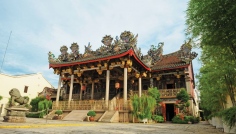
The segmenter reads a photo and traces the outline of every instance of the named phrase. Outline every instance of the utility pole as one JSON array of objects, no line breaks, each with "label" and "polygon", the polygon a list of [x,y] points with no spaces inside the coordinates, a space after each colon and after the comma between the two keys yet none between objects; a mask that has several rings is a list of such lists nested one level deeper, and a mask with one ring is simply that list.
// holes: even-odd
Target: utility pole
[{"label": "utility pole", "polygon": [[6,53],[9,43],[12,32],[11,30],[10,34],[7,44],[4,55],[1,66],[0,70],[0,74],[1,73],[3,65],[5,58]]}]

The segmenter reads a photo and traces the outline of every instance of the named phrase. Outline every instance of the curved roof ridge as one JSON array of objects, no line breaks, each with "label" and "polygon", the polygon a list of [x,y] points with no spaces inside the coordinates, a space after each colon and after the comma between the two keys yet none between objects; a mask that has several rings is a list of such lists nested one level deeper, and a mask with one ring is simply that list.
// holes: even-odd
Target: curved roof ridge
[{"label": "curved roof ridge", "polygon": [[163,55],[161,56],[165,57],[175,55],[180,54],[178,53],[182,50],[177,50],[177,51]]}]

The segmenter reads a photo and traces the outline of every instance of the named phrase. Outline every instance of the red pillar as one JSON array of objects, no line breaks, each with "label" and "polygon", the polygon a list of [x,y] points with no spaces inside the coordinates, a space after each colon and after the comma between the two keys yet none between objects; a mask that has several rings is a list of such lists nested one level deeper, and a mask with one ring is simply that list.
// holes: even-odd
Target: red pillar
[{"label": "red pillar", "polygon": [[166,104],[162,102],[161,104],[162,108],[162,112],[164,120],[165,122],[166,120]]}]

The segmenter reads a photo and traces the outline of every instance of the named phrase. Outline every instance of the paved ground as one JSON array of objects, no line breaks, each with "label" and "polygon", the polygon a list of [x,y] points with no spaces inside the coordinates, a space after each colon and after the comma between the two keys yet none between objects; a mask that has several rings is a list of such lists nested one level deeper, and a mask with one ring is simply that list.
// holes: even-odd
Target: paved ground
[{"label": "paved ground", "polygon": [[151,134],[224,134],[218,129],[216,129],[210,125],[203,122],[196,124],[183,124],[161,123],[152,123],[148,124],[138,123],[111,123],[89,122],[68,121],[54,120],[48,120],[47,123],[45,119],[39,119],[27,118],[27,123],[12,123],[0,122],[0,134],[55,134],[101,134],[99,133],[106,134],[144,134],[142,133]]}]

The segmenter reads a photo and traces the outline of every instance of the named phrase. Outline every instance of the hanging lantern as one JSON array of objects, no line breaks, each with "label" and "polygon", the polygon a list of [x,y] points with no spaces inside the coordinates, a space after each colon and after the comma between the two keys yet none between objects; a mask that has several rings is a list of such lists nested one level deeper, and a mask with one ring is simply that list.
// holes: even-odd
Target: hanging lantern
[{"label": "hanging lantern", "polygon": [[84,85],[83,84],[81,90],[84,90],[82,91],[86,90],[86,86]]},{"label": "hanging lantern", "polygon": [[118,89],[120,88],[120,83],[118,82],[115,83],[115,88]]},{"label": "hanging lantern", "polygon": [[160,80],[160,76],[157,76],[156,79],[158,82]]},{"label": "hanging lantern", "polygon": [[131,72],[132,70],[132,68],[128,68],[128,70],[126,71]]},{"label": "hanging lantern", "polygon": [[176,76],[179,80],[180,76],[178,73]]}]

